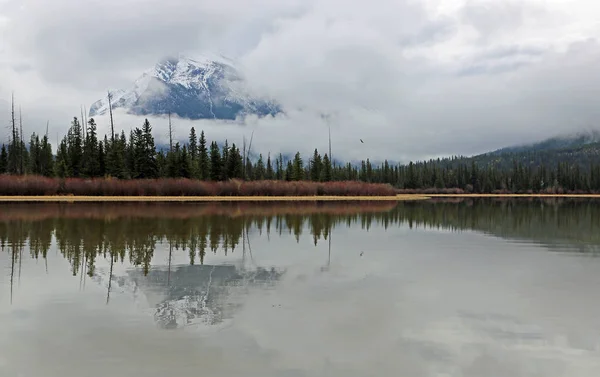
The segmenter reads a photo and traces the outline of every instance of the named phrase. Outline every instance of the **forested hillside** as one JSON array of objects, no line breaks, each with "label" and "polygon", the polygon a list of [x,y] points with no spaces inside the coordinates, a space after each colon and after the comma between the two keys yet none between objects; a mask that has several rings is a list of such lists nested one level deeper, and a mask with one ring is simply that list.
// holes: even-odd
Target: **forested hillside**
[{"label": "forested hillside", "polygon": [[600,142],[562,149],[493,153],[467,158],[463,157],[414,162],[404,165],[387,163],[373,164],[367,159],[359,164],[333,164],[327,153],[322,155],[316,148],[311,156],[302,156],[299,152],[290,160],[279,154],[275,156],[259,154],[257,158],[250,160],[250,146],[238,146],[225,140],[220,147],[216,141],[208,141],[203,131],[198,134],[193,127],[190,131],[188,141],[184,143],[175,142],[165,150],[157,150],[149,121],[145,120],[141,126],[133,129],[128,136],[123,132],[99,138],[94,118],[90,119],[84,130],[78,119],[74,118],[55,155],[46,136],[41,137],[34,133],[26,146],[18,129],[14,126],[10,143],[2,146],[0,157],[0,173],[15,175],[37,175],[49,177],[97,178],[108,177],[125,179],[185,178],[208,181],[224,181],[232,179],[249,180],[310,181],[322,182],[337,181],[359,181],[373,183],[387,183],[406,192],[465,192],[482,193],[515,192],[519,193],[534,192],[556,193],[569,192],[600,192]]},{"label": "forested hillside", "polygon": [[484,166],[491,165],[496,168],[506,169],[513,167],[514,161],[534,167],[538,167],[543,165],[550,168],[556,168],[559,163],[566,163],[569,165],[578,165],[583,170],[587,170],[591,164],[597,163],[600,159],[600,142],[594,143],[577,145],[566,147],[561,147],[554,149],[549,148],[545,149],[527,149],[515,151],[502,151],[484,154],[465,159],[467,162],[474,161],[480,166]]}]

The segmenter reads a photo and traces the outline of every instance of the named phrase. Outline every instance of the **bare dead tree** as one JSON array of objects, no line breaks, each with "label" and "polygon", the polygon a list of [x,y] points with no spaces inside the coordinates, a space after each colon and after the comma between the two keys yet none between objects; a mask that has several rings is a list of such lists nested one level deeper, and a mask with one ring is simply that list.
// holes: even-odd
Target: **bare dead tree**
[{"label": "bare dead tree", "polygon": [[245,157],[244,158],[244,179],[246,179],[246,167],[248,162],[252,144],[254,131],[252,131],[250,141],[248,147],[247,153]]},{"label": "bare dead tree", "polygon": [[169,139],[170,152],[174,151],[173,150],[173,132],[171,120],[171,114],[169,111],[168,115],[168,119]]},{"label": "bare dead tree", "polygon": [[248,156],[249,156],[251,149],[253,138],[254,131],[252,131],[250,140],[248,148]]},{"label": "bare dead tree", "polygon": [[83,123],[82,131],[83,139],[86,140],[86,128],[87,123],[84,121],[83,106],[80,105],[80,114],[81,118],[80,118]]},{"label": "bare dead tree", "polygon": [[21,106],[19,106],[19,118],[20,138],[20,174],[24,174],[24,163],[23,159],[24,155],[24,141],[23,136],[22,117]]},{"label": "bare dead tree", "polygon": [[244,180],[247,180],[246,167],[246,138],[247,137],[243,136],[243,176]]},{"label": "bare dead tree", "polygon": [[329,160],[333,167],[333,160],[331,152],[331,135],[330,124],[328,124],[329,138]]},{"label": "bare dead tree", "polygon": [[[14,105],[14,92],[12,93],[11,102],[11,114],[12,134],[13,154],[17,154],[17,148],[18,132],[16,127],[16,123]],[[17,161],[16,159],[11,157],[11,164],[12,173],[15,173],[17,170]]]},{"label": "bare dead tree", "polygon": [[85,104],[83,107],[83,114],[85,121],[86,126],[88,123],[87,114],[87,110]]},{"label": "bare dead tree", "polygon": [[111,145],[114,145],[114,136],[115,134],[114,129],[114,125],[112,109],[112,95],[109,90],[108,92],[109,112],[110,116],[111,132]]}]

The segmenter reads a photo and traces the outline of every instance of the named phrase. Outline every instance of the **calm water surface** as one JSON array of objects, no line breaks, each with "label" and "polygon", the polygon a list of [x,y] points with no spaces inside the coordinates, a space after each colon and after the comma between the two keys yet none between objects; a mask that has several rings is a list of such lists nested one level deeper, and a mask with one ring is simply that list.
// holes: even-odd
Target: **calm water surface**
[{"label": "calm water surface", "polygon": [[478,201],[353,204],[233,204],[0,204],[0,376],[54,377],[89,376],[340,376],[464,376],[475,377],[544,376],[600,376],[600,201]]}]

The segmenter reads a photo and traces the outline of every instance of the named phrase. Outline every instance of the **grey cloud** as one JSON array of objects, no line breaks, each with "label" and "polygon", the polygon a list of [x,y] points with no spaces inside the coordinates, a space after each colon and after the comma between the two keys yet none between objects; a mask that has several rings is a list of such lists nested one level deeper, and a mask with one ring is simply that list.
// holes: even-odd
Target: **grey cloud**
[{"label": "grey cloud", "polygon": [[460,69],[457,73],[461,76],[475,75],[488,74],[497,74],[516,70],[528,64],[524,62],[503,62],[498,64],[471,64],[467,66]]},{"label": "grey cloud", "polygon": [[475,55],[475,59],[496,59],[509,57],[516,56],[531,56],[536,57],[546,52],[546,50],[539,47],[532,46],[511,45],[507,46],[500,46],[492,48]]},{"label": "grey cloud", "polygon": [[[107,77],[119,77],[119,73],[146,68],[164,56],[192,50],[217,50],[228,43],[227,37],[233,26],[247,17],[251,18],[266,6],[274,9],[262,16],[264,22],[268,21],[267,17],[275,13],[297,8],[293,1],[276,2],[269,0],[254,2],[255,8],[245,3],[231,0],[222,2],[218,5],[207,1],[180,0],[168,2],[153,0],[142,3],[127,1],[83,2],[68,0],[54,0],[51,7],[39,0],[28,0],[24,9],[13,12],[13,26],[8,32],[13,50],[33,59],[37,69],[45,80],[52,82],[68,83],[79,88],[101,88]],[[243,31],[228,36],[238,37]]]},{"label": "grey cloud", "polygon": [[429,45],[440,43],[448,39],[456,32],[457,26],[456,22],[447,18],[435,20],[419,29],[413,33],[400,38],[399,43],[404,47]]},{"label": "grey cloud", "polygon": [[527,46],[513,45],[511,46],[499,46],[491,48],[475,54],[457,71],[458,75],[469,75],[492,74],[497,74],[512,71],[536,62],[540,60],[543,55],[549,51],[540,47],[532,46]]},{"label": "grey cloud", "polygon": [[[600,112],[594,99],[600,95],[600,80],[596,74],[600,49],[589,26],[566,25],[590,38],[562,52],[554,51],[555,41],[535,27],[547,26],[561,17],[559,13],[534,6],[529,2],[501,1],[471,2],[456,12],[439,15],[418,3],[407,1],[378,0],[368,3],[350,3],[339,0],[272,0],[211,2],[179,0],[173,5],[153,0],[134,13],[135,2],[106,1],[97,3],[56,0],[52,8],[42,6],[41,0],[26,0],[27,12],[14,8],[6,14],[18,26],[6,35],[6,53],[0,53],[1,95],[6,101],[14,88],[27,116],[26,130],[42,129],[50,118],[51,134],[64,133],[74,115],[78,117],[80,104],[89,104],[103,96],[107,88],[127,87],[145,69],[167,54],[182,52],[192,56],[205,50],[232,55],[254,92],[275,98],[284,105],[287,114],[260,119],[251,116],[236,123],[176,120],[177,136],[184,140],[192,125],[214,140],[227,139],[237,142],[255,130],[253,149],[264,153],[327,150],[327,128],[331,126],[334,157],[346,159],[392,159],[401,161],[443,155],[478,153],[585,127],[598,127]],[[144,120],[119,113],[115,114],[119,130],[141,125]],[[165,138],[167,121],[162,118],[150,117],[158,140]],[[18,65],[34,67],[26,72],[16,72],[10,68]],[[101,132],[107,131],[107,119],[98,118]],[[0,126],[8,118],[0,105]],[[44,34],[44,47],[38,44]],[[321,114],[330,114],[328,121]]]},{"label": "grey cloud", "polygon": [[32,66],[26,63],[22,63],[24,64],[17,64],[12,67],[13,70],[18,73],[22,73],[25,72],[30,71],[34,68]]},{"label": "grey cloud", "polygon": [[513,71],[533,63],[533,59],[531,57],[518,54],[514,55],[508,55],[501,58],[493,59],[495,58],[485,59],[473,59],[464,64],[456,73],[460,76],[468,75],[497,74]]},{"label": "grey cloud", "polygon": [[513,31],[517,28],[521,27],[528,17],[534,17],[545,13],[544,9],[530,2],[525,2],[517,0],[507,0],[503,1],[489,0],[478,1],[474,0],[468,0],[462,10],[460,15],[463,22],[473,26],[479,32],[483,38],[487,38],[496,33]]}]

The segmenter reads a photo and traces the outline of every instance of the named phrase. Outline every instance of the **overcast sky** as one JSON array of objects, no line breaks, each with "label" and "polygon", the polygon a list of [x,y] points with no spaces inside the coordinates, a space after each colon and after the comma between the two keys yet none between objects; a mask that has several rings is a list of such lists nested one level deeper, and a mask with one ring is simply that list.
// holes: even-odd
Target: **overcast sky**
[{"label": "overcast sky", "polygon": [[[237,142],[254,131],[254,150],[275,152],[326,150],[328,124],[331,128],[334,157],[348,159],[390,159],[403,161],[441,155],[472,154],[562,133],[600,127],[600,21],[600,2],[589,0],[393,0],[350,1],[334,0],[54,0],[0,0],[0,143],[8,139],[10,93],[14,90],[16,103],[22,107],[24,128],[27,136],[33,131],[43,132],[49,119],[51,135],[64,134],[71,118],[80,114],[80,105],[87,105],[104,96],[107,89],[127,88],[144,71],[166,55],[184,53],[193,56],[208,52],[221,53],[235,60],[253,90],[277,99],[287,111],[287,115],[268,119],[246,119],[244,127],[206,121],[174,121],[178,136],[185,137],[193,123],[197,129],[204,129],[209,139],[226,138]],[[116,113],[117,127],[125,129],[141,124],[142,120]],[[158,139],[166,139],[166,120],[150,118]],[[107,119],[97,119],[102,132],[107,131]],[[331,114],[324,120],[319,113]]]}]

